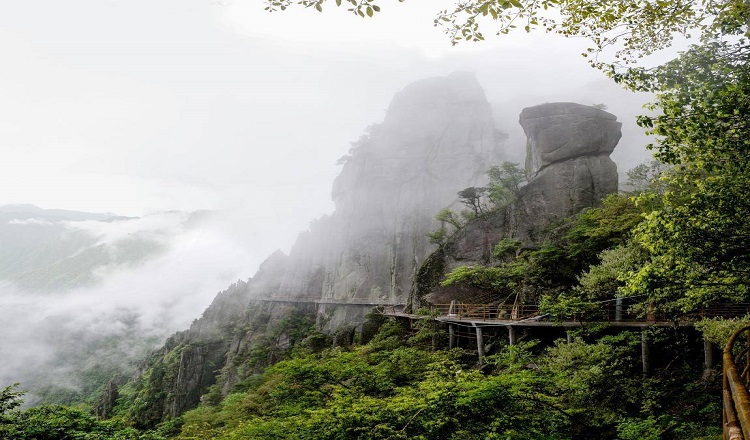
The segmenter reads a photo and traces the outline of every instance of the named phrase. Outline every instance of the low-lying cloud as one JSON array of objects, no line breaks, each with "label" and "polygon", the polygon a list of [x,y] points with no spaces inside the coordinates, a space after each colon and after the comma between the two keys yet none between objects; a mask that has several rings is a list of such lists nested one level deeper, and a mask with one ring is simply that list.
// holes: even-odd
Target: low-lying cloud
[{"label": "low-lying cloud", "polygon": [[117,243],[135,236],[147,236],[165,245],[158,254],[135,263],[102,265],[94,268],[96,283],[85,287],[33,294],[8,282],[0,284],[0,319],[3,323],[3,333],[0,339],[0,385],[21,382],[22,388],[31,390],[28,401],[35,402],[40,392],[50,386],[78,391],[82,385],[77,375],[98,363],[109,365],[126,365],[162,343],[165,337],[175,331],[183,329],[206,308],[216,293],[238,279],[246,279],[256,256],[238,240],[225,232],[206,215],[199,217],[186,213],[173,212],[153,215],[138,219],[125,219],[107,222],[90,220],[64,223],[70,230],[85,231],[98,239],[96,244],[111,246],[115,252]]}]

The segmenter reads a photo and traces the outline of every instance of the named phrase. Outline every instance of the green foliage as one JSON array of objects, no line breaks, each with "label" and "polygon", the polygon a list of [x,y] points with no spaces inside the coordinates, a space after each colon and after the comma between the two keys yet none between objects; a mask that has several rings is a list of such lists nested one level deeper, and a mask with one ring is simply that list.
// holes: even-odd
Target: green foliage
[{"label": "green foliage", "polygon": [[436,214],[436,219],[444,223],[451,224],[454,228],[459,229],[463,226],[459,218],[451,210],[445,209]]},{"label": "green foliage", "polygon": [[[205,403],[178,419],[164,423],[152,431],[137,431],[122,419],[98,420],[80,409],[56,406],[37,407],[23,412],[11,410],[0,418],[0,438],[27,439],[143,440],[184,439],[457,439],[573,439],[584,435],[600,439],[649,438],[655,433],[666,440],[712,435],[710,415],[718,410],[701,398],[698,377],[674,369],[659,380],[642,380],[639,369],[639,334],[627,332],[600,337],[588,343],[579,338],[570,343],[559,341],[546,348],[537,341],[525,341],[513,346],[504,346],[486,357],[484,370],[474,369],[474,356],[468,364],[460,351],[433,350],[426,338],[407,338],[408,331],[395,321],[385,321],[367,345],[353,345],[348,349],[328,348],[320,352],[297,350],[287,359],[270,366],[251,383],[214,404]],[[436,332],[426,325],[418,331]]]},{"label": "green foliage", "polygon": [[8,412],[15,409],[23,403],[22,397],[24,393],[23,391],[15,391],[19,384],[15,382],[15,384],[5,387],[0,393],[0,417],[1,417]]},{"label": "green foliage", "polygon": [[[270,12],[281,11],[285,10],[296,3],[306,8],[312,8],[319,12],[323,12],[323,5],[328,0],[265,0],[266,5],[265,10]],[[341,6],[343,2],[352,5],[348,9],[348,11],[361,17],[371,17],[381,10],[376,0],[334,0],[337,6]],[[402,2],[403,0],[398,0]]]},{"label": "green foliage", "polygon": [[653,160],[647,163],[643,163],[626,172],[628,179],[625,186],[633,193],[638,194],[646,192],[664,194],[665,186],[661,181],[661,177],[669,170],[669,166],[657,160]]},{"label": "green foliage", "polygon": [[643,209],[630,197],[614,194],[603,199],[601,208],[590,208],[585,210],[577,216],[564,238],[564,245],[566,253],[572,258],[580,261],[578,268],[584,268],[598,260],[598,254],[604,250],[614,246],[624,244],[629,237],[633,228],[643,220]]},{"label": "green foliage", "polygon": [[460,202],[469,208],[471,215],[467,215],[468,219],[476,218],[485,214],[488,209],[486,205],[482,202],[487,192],[487,188],[481,187],[469,187],[458,192],[459,203]]},{"label": "green foliage", "polygon": [[121,419],[100,420],[82,409],[57,405],[43,405],[22,411],[15,411],[4,414],[0,420],[0,438],[18,440],[58,440],[62,439],[85,440],[167,440],[162,434],[170,430],[156,431],[139,431],[129,426],[127,422]]},{"label": "green foliage", "polygon": [[543,309],[554,316],[590,316],[600,308],[595,302],[616,298],[630,273],[640,268],[649,257],[647,251],[637,242],[632,239],[632,229],[643,220],[646,206],[637,204],[635,200],[625,195],[612,195],[603,200],[601,207],[588,209],[551,227],[548,233],[549,241],[540,245],[535,249],[527,247],[520,251],[522,244],[519,240],[504,238],[492,250],[496,262],[494,266],[459,266],[448,273],[441,282],[441,286],[466,285],[508,296],[513,295],[526,302],[542,300]]},{"label": "green foliage", "polygon": [[515,163],[505,161],[499,166],[493,166],[487,172],[489,183],[487,189],[488,196],[494,207],[501,207],[510,204],[518,195],[520,188],[526,181],[526,173]]},{"label": "green foliage", "polygon": [[[747,31],[748,15],[747,8],[743,0],[723,0],[707,2],[688,1],[678,2],[625,0],[592,2],[587,0],[465,0],[455,2],[455,6],[441,11],[434,20],[435,25],[443,28],[453,44],[463,41],[483,41],[485,37],[482,31],[488,20],[495,22],[495,31],[499,36],[520,28],[527,32],[537,28],[569,37],[575,36],[586,38],[592,45],[583,55],[592,58],[591,64],[601,68],[611,66],[599,60],[599,53],[607,49],[616,48],[613,52],[614,60],[625,65],[632,64],[639,58],[671,46],[675,37],[696,34],[707,40],[723,34],[742,35]],[[370,17],[381,10],[377,0],[333,0],[337,6],[347,5],[350,12],[361,17]],[[284,10],[295,4],[321,11],[328,0],[266,0],[266,11]]]},{"label": "green foliage", "polygon": [[[663,406],[665,402],[679,402],[695,391],[684,376],[677,376],[680,385],[666,390],[656,381],[643,381],[640,374],[638,352],[641,337],[635,332],[602,337],[591,343],[578,339],[569,344],[560,341],[545,350],[534,340],[506,347],[486,358],[489,368],[482,372],[462,363],[457,351],[432,351],[422,348],[421,341],[414,347],[404,346],[404,329],[395,322],[385,322],[369,344],[352,346],[350,351],[332,348],[316,354],[299,354],[268,369],[260,382],[247,391],[230,395],[218,406],[204,405],[186,414],[179,439],[292,439],[524,439],[570,439],[583,434],[604,440],[660,432],[663,439],[694,438],[707,431],[697,420],[694,411],[703,411],[706,407],[698,405],[693,409],[673,410]],[[662,402],[661,394],[669,395]]]},{"label": "green foliage", "polygon": [[603,251],[599,254],[600,264],[590,266],[589,270],[583,273],[579,278],[579,283],[575,290],[582,297],[592,300],[605,300],[612,299],[621,294],[621,289],[630,274],[637,269],[646,261],[648,256],[644,249],[636,242],[632,240],[624,244]]},{"label": "green foliage", "polygon": [[441,330],[438,322],[433,319],[437,316],[437,312],[432,311],[427,308],[420,308],[413,313],[423,317],[425,319],[415,320],[412,324],[412,328],[417,330],[408,339],[408,345],[415,346],[426,349],[434,349],[440,344],[440,340],[445,338],[445,332]]},{"label": "green foliage", "polygon": [[550,315],[551,319],[559,321],[589,319],[594,321],[601,311],[601,305],[574,294],[566,293],[562,293],[558,295],[545,295],[541,297],[539,304],[540,313]]},{"label": "green foliage", "polygon": [[493,166],[486,172],[490,183],[485,187],[469,187],[457,192],[459,202],[467,208],[457,214],[446,208],[439,212],[435,218],[441,222],[440,228],[427,234],[430,242],[439,245],[444,245],[452,234],[464,227],[466,223],[478,218],[487,218],[491,213],[507,206],[517,197],[521,186],[526,180],[524,171],[519,168],[517,164],[505,161],[499,166]]},{"label": "green foliage", "polygon": [[429,242],[439,246],[445,244],[449,236],[448,232],[444,224],[442,224],[437,230],[430,232],[426,234]]},{"label": "green foliage", "polygon": [[661,440],[661,429],[654,417],[649,417],[645,419],[623,419],[617,426],[619,437],[624,440]]},{"label": "green foliage", "polygon": [[505,291],[518,287],[526,272],[527,266],[523,260],[516,260],[497,267],[473,266],[460,266],[454,269],[446,275],[444,280],[440,284],[443,286],[447,286],[459,284],[465,284],[482,289],[497,291]]},{"label": "green foliage", "polygon": [[750,149],[750,72],[748,68],[750,49],[741,43],[710,42],[693,48],[677,59],[656,70],[650,77],[654,85],[664,88],[657,103],[664,115],[652,118],[642,118],[640,122],[659,136],[655,149],[657,157],[664,162],[676,165],[666,178],[670,189],[662,196],[662,207],[651,212],[637,231],[637,239],[652,255],[651,260],[640,268],[627,284],[627,290],[633,294],[649,294],[654,303],[687,311],[701,305],[725,301],[733,302],[750,300],[750,286],[747,276],[750,272],[750,204],[747,197],[747,189],[750,184],[750,168],[748,164]]},{"label": "green foliage", "polygon": [[535,408],[534,401],[521,396],[532,391],[537,382],[527,373],[519,370],[517,375],[485,375],[459,363],[452,352],[434,352],[382,343],[387,340],[397,341],[401,328],[386,323],[371,344],[355,347],[352,351],[330,350],[318,355],[300,357],[279,363],[266,372],[264,383],[246,394],[232,395],[223,401],[221,408],[202,407],[187,414],[180,439],[211,438],[221,439],[250,438],[338,439],[349,438],[376,439],[410,438],[437,439],[526,438],[566,438],[553,433],[555,428],[565,429],[567,422],[558,412]]},{"label": "green foliage", "polygon": [[[680,2],[627,0],[605,1],[571,0],[516,0],[510,1],[488,0],[457,1],[455,7],[441,11],[434,21],[435,25],[443,28],[453,44],[463,41],[480,41],[485,39],[482,29],[486,24],[483,19],[490,19],[496,23],[497,35],[506,34],[515,29],[523,29],[527,32],[537,28],[569,37],[583,37],[592,44],[582,55],[589,58],[591,65],[614,74],[623,68],[635,64],[638,59],[671,46],[676,36],[688,37],[698,35],[703,42],[725,35],[748,36],[748,9],[744,0],[723,0],[703,2],[689,0]],[[610,61],[605,61],[602,55],[606,51],[611,56]]]},{"label": "green foliage", "polygon": [[436,219],[441,222],[440,229],[427,233],[427,237],[432,244],[443,245],[451,235],[464,226],[464,222],[459,215],[446,208],[442,210],[436,215]]},{"label": "green foliage", "polygon": [[510,255],[508,254],[514,254],[519,249],[522,244],[520,240],[506,238],[499,241],[493,248],[492,252],[494,257],[498,259],[501,259]]},{"label": "green foliage", "polygon": [[695,323],[695,328],[701,332],[707,340],[721,347],[725,346],[732,334],[744,327],[750,326],[750,315],[745,317],[728,319],[719,317],[713,318],[707,318]]},{"label": "green foliage", "polygon": [[641,397],[631,391],[628,396],[621,393],[632,387],[638,379],[638,361],[637,348],[640,342],[639,336],[626,331],[614,337],[605,337],[594,343],[590,344],[577,339],[568,344],[560,340],[552,347],[548,349],[546,355],[539,363],[540,370],[550,377],[555,391],[560,394],[565,405],[573,411],[586,415],[587,423],[597,426],[612,426],[617,422],[618,412],[639,407]]}]

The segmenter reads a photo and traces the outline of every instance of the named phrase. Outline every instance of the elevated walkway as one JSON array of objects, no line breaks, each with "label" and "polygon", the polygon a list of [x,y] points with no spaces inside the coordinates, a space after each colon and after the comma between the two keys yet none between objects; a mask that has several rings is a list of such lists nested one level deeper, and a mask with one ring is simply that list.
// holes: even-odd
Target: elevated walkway
[{"label": "elevated walkway", "polygon": [[640,328],[654,326],[692,326],[695,321],[705,318],[718,317],[727,318],[745,316],[750,312],[750,304],[722,304],[704,308],[688,313],[669,315],[655,312],[640,314],[629,311],[627,305],[622,302],[610,301],[587,313],[586,317],[574,315],[554,320],[547,314],[541,313],[537,305],[487,304],[473,304],[455,301],[449,304],[434,304],[430,306],[430,316],[405,313],[400,305],[389,305],[383,306],[381,313],[390,316],[418,319],[430,318],[440,322],[462,324],[472,326],[509,326],[542,327],[548,326],[579,327],[588,324],[607,324],[611,326]]},{"label": "elevated walkway", "polygon": [[251,298],[250,301],[257,302],[301,303],[306,304],[324,304],[369,306],[374,307],[378,306],[399,307],[403,308],[406,304],[395,304],[391,301],[379,300],[359,299],[355,298],[343,299],[316,297],[290,296],[277,296],[265,298]]}]

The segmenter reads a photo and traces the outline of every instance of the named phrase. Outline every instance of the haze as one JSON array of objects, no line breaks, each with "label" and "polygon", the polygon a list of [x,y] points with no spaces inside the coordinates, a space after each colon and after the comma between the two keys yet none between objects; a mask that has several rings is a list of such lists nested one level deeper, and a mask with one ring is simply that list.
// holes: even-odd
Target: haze
[{"label": "haze", "polygon": [[[144,330],[159,321],[157,336],[179,329],[198,316],[217,292],[234,280],[251,276],[261,261],[278,247],[286,251],[310,221],[332,210],[330,187],[340,168],[335,163],[370,124],[381,122],[392,95],[411,81],[461,70],[475,72],[494,108],[499,130],[507,132],[521,162],[525,140],[516,121],[521,108],[547,101],[568,100],[589,104],[603,103],[625,123],[623,141],[613,157],[622,172],[645,160],[644,138],[632,120],[648,97],[624,94],[580,56],[586,42],[537,33],[512,35],[480,44],[465,43],[451,48],[447,37],[431,25],[434,15],[451,1],[413,0],[383,4],[384,13],[372,19],[360,19],[332,5],[322,14],[304,8],[269,15],[260,0],[218,2],[207,0],[14,1],[0,3],[0,149],[0,204],[23,203],[44,207],[140,216],[173,210],[214,210],[199,232],[183,233],[175,222],[166,253],[137,267],[108,267],[101,285],[66,293],[53,302],[32,302],[16,320],[40,322],[51,314],[80,313],[102,317],[124,308],[139,314]],[[102,230],[95,224],[90,228],[109,239],[141,229],[131,223],[118,223]],[[49,342],[28,343],[29,333],[14,334],[12,349],[24,344],[34,353],[45,352]],[[0,300],[4,305],[30,302],[12,286],[0,291]],[[3,327],[19,324],[5,319]]]}]

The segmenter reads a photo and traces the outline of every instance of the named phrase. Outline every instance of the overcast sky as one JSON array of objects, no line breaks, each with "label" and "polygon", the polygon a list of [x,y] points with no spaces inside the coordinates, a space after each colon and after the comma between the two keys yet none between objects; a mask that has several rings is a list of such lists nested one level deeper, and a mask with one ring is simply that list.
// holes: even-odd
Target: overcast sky
[{"label": "overcast sky", "polygon": [[[452,2],[435,0],[383,1],[383,12],[372,19],[360,19],[332,5],[322,14],[300,8],[272,15],[264,11],[262,0],[181,0],[177,1],[137,0],[10,0],[0,3],[0,152],[0,203],[31,203],[44,207],[137,215],[166,210],[214,209],[228,211],[226,228],[264,255],[278,247],[286,250],[311,220],[333,209],[329,189],[339,169],[335,164],[369,124],[380,122],[393,94],[411,81],[458,70],[475,71],[492,102],[518,101],[520,96],[552,97],[563,88],[574,90],[604,78],[580,57],[586,42],[541,34],[521,34],[451,47],[446,36],[431,24],[436,12]],[[248,262],[249,276],[259,261]]]}]

